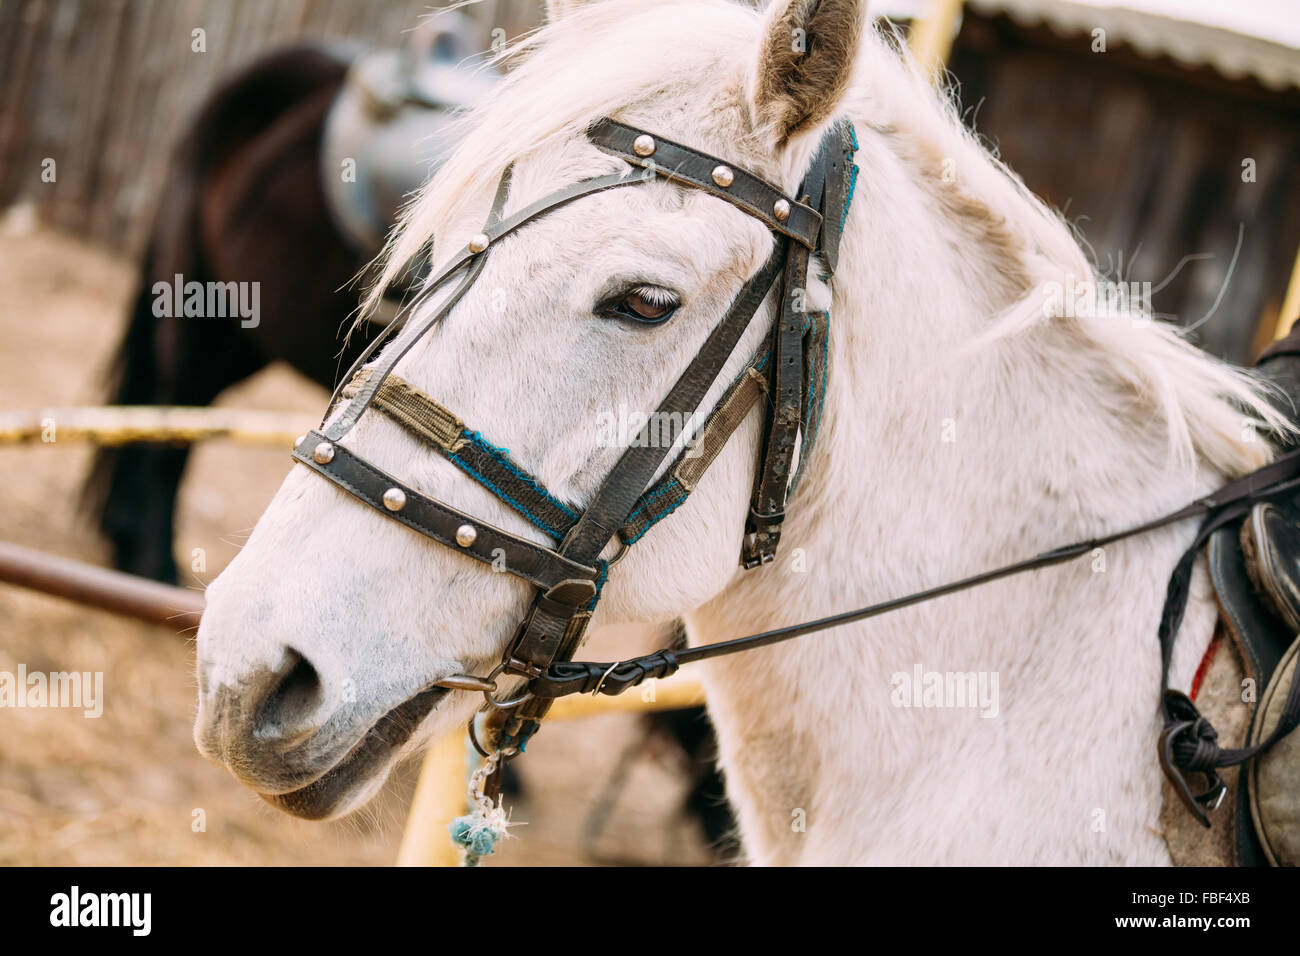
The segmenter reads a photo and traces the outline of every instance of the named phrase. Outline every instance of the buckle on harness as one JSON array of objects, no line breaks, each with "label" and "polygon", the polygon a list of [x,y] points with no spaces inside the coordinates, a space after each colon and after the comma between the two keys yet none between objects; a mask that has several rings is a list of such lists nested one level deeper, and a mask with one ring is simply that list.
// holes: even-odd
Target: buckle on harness
[{"label": "buckle on harness", "polygon": [[775,559],[775,550],[760,550],[756,540],[756,535],[751,533],[746,535],[742,549],[742,567],[746,570],[751,570],[760,566],[773,563]]},{"label": "buckle on harness", "polygon": [[[1173,748],[1184,734],[1191,733],[1195,738],[1212,741],[1218,738],[1212,726],[1199,712],[1190,698],[1178,691],[1168,690],[1165,696],[1166,711],[1171,717],[1161,732],[1158,744],[1158,755],[1161,768],[1182,802],[1197,820],[1206,828],[1212,827],[1209,814],[1220,806],[1227,793],[1227,785],[1214,767],[1197,770],[1188,770],[1178,765]],[[1205,790],[1194,793],[1188,776],[1198,772],[1204,779]]]},{"label": "buckle on harness", "polygon": [[771,564],[774,560],[786,511],[782,510],[769,513],[758,513],[751,507],[746,526],[746,531],[742,544],[741,563],[746,571],[763,565]]}]

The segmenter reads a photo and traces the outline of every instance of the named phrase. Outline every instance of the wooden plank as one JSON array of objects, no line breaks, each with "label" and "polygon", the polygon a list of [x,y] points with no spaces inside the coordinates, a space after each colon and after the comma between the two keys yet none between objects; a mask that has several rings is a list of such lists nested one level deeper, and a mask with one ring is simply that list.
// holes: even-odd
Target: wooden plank
[{"label": "wooden plank", "polygon": [[[83,0],[5,0],[0,3],[0,207],[27,197],[36,203],[41,215],[70,231],[99,239],[130,253],[139,253],[152,230],[152,215],[178,138],[189,127],[195,111],[222,78],[270,49],[311,38],[349,39],[370,47],[394,45],[435,8],[426,0]],[[481,22],[495,22],[521,5],[488,2],[471,7],[468,14]],[[48,156],[58,163],[59,182],[51,186],[40,182],[41,159]],[[207,53],[191,53],[191,31],[200,26],[207,31]],[[530,1],[523,4],[535,21],[539,8]]]},{"label": "wooden plank", "polygon": [[0,173],[7,177],[7,182],[0,182],[0,199],[5,205],[23,199],[38,200],[39,169],[28,162],[37,150],[36,120],[39,115],[38,94],[41,69],[54,20],[49,14],[53,0],[30,0],[13,8],[18,21],[14,43],[16,50],[11,74],[6,77],[4,109],[0,114]]}]

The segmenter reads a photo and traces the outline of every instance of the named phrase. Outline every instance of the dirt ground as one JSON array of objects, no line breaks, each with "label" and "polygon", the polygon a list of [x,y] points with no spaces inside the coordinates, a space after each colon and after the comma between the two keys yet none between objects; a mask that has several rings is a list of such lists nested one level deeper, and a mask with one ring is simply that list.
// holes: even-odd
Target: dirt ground
[{"label": "dirt ground", "polygon": [[[380,797],[352,818],[330,824],[306,823],[277,812],[197,753],[190,737],[195,701],[192,637],[0,584],[0,672],[103,671],[105,705],[99,719],[68,709],[0,709],[0,865],[385,865],[394,861],[419,765],[413,761],[398,770]],[[108,252],[52,233],[12,225],[0,229],[0,410],[101,403],[98,378],[120,333],[133,280],[131,266]],[[527,823],[491,862],[495,865],[596,863],[582,848],[580,834],[624,750],[644,736],[639,717],[609,715],[547,727],[519,765],[524,795],[513,804],[513,819]],[[197,450],[184,480],[178,510],[178,554],[204,547],[208,570],[189,583],[200,589],[231,559],[289,468],[288,452],[213,442]],[[72,505],[92,452],[88,445],[54,443],[0,448],[0,539],[83,560],[106,563],[106,549]],[[683,777],[671,751],[665,757],[637,759],[598,845],[597,857],[697,865],[710,861],[698,824],[682,816]],[[305,426],[315,422],[327,396],[285,367],[274,367],[231,390],[219,404],[300,412]],[[193,824],[201,809],[205,828]]]}]

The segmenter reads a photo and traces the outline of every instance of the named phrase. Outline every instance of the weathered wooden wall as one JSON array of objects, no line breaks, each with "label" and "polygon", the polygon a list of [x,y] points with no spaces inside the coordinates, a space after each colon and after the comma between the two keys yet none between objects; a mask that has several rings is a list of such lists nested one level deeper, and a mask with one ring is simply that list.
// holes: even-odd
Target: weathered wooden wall
[{"label": "weathered wooden wall", "polygon": [[[219,79],[271,48],[307,39],[350,40],[362,46],[396,46],[404,32],[447,0],[3,0],[0,4],[0,210],[21,201],[34,204],[43,220],[133,253],[145,242],[169,154],[205,95]],[[501,26],[511,38],[541,20],[541,0],[487,0],[464,9],[483,29],[485,49],[492,29]],[[206,52],[193,52],[192,30],[205,30]],[[42,181],[43,160],[55,160],[55,182]]]},{"label": "weathered wooden wall", "polygon": [[[1063,36],[1045,28],[1024,28],[1008,19],[966,15],[948,66],[958,79],[967,119],[1032,189],[1072,220],[1093,248],[1098,266],[1127,280],[1152,282],[1154,310],[1197,327],[1196,341],[1211,352],[1243,364],[1253,360],[1276,323],[1300,240],[1300,90],[1272,91],[1247,78],[1229,80],[1208,69],[1189,69],[1168,59],[1142,56],[1118,41],[1104,54],[1092,52],[1090,35]],[[1243,177],[1245,160],[1253,160],[1252,177]]]},{"label": "weathered wooden wall", "polygon": [[[967,13],[950,62],[972,122],[1034,190],[1065,211],[1096,250],[1098,263],[1133,279],[1162,282],[1186,256],[1213,256],[1188,260],[1154,299],[1156,310],[1196,322],[1206,315],[1199,339],[1210,350],[1242,362],[1251,358],[1279,307],[1300,237],[1300,92],[1269,92],[1247,80],[1233,81],[1116,47],[1102,58],[1091,53],[1087,37],[1065,37]],[[0,208],[31,201],[47,222],[134,253],[143,247],[171,149],[204,96],[220,78],[271,48],[308,38],[332,38],[369,46],[393,46],[418,19],[449,0],[0,0]],[[541,21],[542,0],[485,0],[464,9],[483,29],[483,46],[495,26],[512,37]],[[206,53],[192,52],[192,30],[206,30]],[[56,182],[42,182],[42,161],[56,161]],[[1240,227],[1245,231],[1240,255],[1224,287]],[[1241,162],[1255,159],[1255,182],[1242,182]]]}]

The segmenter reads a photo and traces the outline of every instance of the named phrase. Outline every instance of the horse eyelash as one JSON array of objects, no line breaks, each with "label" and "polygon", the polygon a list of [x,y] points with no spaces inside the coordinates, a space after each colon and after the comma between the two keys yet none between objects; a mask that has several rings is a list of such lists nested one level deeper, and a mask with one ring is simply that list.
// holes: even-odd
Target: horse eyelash
[{"label": "horse eyelash", "polygon": [[681,297],[677,292],[655,285],[643,283],[626,287],[606,297],[597,304],[594,310],[596,315],[609,318],[623,317],[621,313],[615,311],[622,301],[633,294],[639,295],[651,304],[675,311],[681,307]]},{"label": "horse eyelash", "polygon": [[653,305],[663,307],[680,307],[681,299],[677,294],[661,287],[648,285],[637,285],[626,290],[620,294],[620,298],[625,298],[630,295],[637,294]]}]

